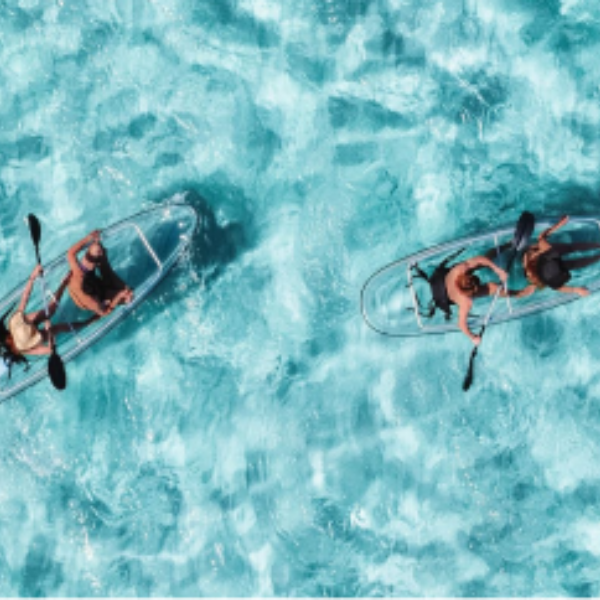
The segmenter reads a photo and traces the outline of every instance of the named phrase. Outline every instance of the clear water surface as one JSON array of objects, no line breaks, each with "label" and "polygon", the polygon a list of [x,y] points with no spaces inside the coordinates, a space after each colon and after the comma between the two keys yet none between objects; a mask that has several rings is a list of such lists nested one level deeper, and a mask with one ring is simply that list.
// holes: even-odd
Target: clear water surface
[{"label": "clear water surface", "polygon": [[600,114],[600,5],[590,0],[4,0],[0,4],[0,282],[7,291],[32,270],[34,258],[22,217],[32,211],[44,222],[43,253],[49,257],[98,226],[104,226],[164,199],[186,195],[203,219],[192,249],[155,293],[129,319],[69,366],[69,387],[59,395],[45,381],[0,407],[0,596],[439,595],[598,595],[600,591],[600,309],[595,298],[489,331],[480,353],[474,387],[467,395],[460,390],[470,348],[461,336],[400,340],[382,338],[365,327],[359,312],[359,288],[375,268],[424,247],[514,221],[525,207],[538,213],[599,214]]}]

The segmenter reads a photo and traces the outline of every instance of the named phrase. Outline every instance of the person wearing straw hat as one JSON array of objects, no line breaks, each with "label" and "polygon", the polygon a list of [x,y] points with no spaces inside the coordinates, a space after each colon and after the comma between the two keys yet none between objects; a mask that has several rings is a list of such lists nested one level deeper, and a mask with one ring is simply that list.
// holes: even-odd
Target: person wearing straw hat
[{"label": "person wearing straw hat", "polygon": [[53,325],[50,320],[55,313],[71,277],[70,272],[63,278],[48,308],[48,314],[44,309],[28,313],[26,311],[34,282],[42,274],[43,270],[41,266],[37,265],[32,272],[22,293],[17,309],[10,317],[6,326],[6,320],[14,307],[8,310],[0,320],[0,356],[10,363],[28,362],[24,357],[30,355],[50,355],[54,347],[54,339],[56,335],[79,330],[95,320],[95,316],[85,321],[74,323],[64,323]]}]

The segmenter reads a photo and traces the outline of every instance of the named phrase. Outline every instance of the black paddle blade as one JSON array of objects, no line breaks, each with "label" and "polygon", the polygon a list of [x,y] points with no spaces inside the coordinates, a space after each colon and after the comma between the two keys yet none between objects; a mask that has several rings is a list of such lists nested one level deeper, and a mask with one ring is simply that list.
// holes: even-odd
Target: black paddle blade
[{"label": "black paddle blade", "polygon": [[27,218],[31,236],[34,246],[36,254],[37,261],[41,266],[41,261],[39,249],[39,244],[41,237],[41,225],[39,221],[36,216],[30,213]]},{"label": "black paddle blade", "polygon": [[[516,256],[517,252],[524,250],[529,243],[532,234],[535,226],[535,218],[533,214],[525,210],[521,215],[517,223],[512,243],[512,251],[505,270],[509,271]],[[479,346],[475,346],[472,351],[470,358],[468,370],[463,382],[463,390],[468,391],[472,384],[474,376],[474,370],[475,360]],[[479,334],[482,339],[486,328],[487,318]],[[492,315],[490,311],[488,318]]]},{"label": "black paddle blade", "polygon": [[41,225],[39,221],[36,216],[30,213],[27,218],[32,240],[34,245],[38,245],[41,238]]},{"label": "black paddle blade", "polygon": [[521,215],[517,223],[512,243],[515,250],[520,251],[524,249],[528,245],[535,226],[535,218],[533,214],[525,210]]},{"label": "black paddle blade", "polygon": [[463,391],[468,391],[472,384],[474,376],[474,369],[475,359],[478,350],[478,346],[475,346],[472,351],[470,358],[468,370],[464,379],[463,384]]},{"label": "black paddle blade", "polygon": [[49,358],[48,367],[49,376],[54,387],[58,390],[65,390],[67,383],[65,366],[60,356],[54,352]]}]

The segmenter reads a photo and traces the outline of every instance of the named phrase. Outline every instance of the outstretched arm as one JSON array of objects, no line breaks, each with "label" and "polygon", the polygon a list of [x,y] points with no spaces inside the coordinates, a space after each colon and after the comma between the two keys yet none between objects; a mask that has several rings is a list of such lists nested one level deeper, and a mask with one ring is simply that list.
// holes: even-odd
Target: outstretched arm
[{"label": "outstretched arm", "polygon": [[485,256],[477,256],[472,258],[465,261],[464,265],[466,270],[473,270],[477,268],[485,267],[490,269],[496,273],[496,274],[503,283],[508,279],[508,274],[504,270],[500,268],[487,257]]},{"label": "outstretched arm", "polygon": [[540,241],[545,240],[552,234],[565,225],[569,220],[568,215],[564,215],[556,224],[545,230],[540,234],[539,239]]},{"label": "outstretched arm", "polygon": [[480,336],[474,335],[470,330],[468,326],[468,317],[470,310],[472,306],[472,301],[464,299],[459,304],[459,318],[458,323],[459,327],[463,333],[469,337],[474,344],[478,345],[481,339]]},{"label": "outstretched arm", "polygon": [[41,266],[37,265],[32,272],[25,287],[17,310],[24,313],[30,297],[32,289],[33,284],[35,280],[43,270]]},{"label": "outstretched arm", "polygon": [[527,297],[533,294],[537,290],[536,286],[532,285],[529,285],[524,288],[520,290],[508,290],[508,292],[504,289],[501,290],[500,295],[501,297],[505,297],[510,296],[508,297],[522,298]]},{"label": "outstretched arm", "polygon": [[587,296],[590,294],[589,290],[585,287],[577,287],[563,286],[555,290],[564,293],[575,293],[583,297]]}]

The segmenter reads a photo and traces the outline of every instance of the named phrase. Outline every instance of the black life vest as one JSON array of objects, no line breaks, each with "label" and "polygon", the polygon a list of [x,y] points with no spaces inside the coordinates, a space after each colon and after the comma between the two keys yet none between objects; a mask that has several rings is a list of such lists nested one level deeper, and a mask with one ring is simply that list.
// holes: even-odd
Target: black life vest
[{"label": "black life vest", "polygon": [[451,318],[451,306],[455,303],[449,298],[445,280],[452,267],[447,266],[446,264],[442,263],[434,271],[429,279],[430,288],[434,305],[445,313],[447,319]]},{"label": "black life vest", "polygon": [[562,260],[560,253],[556,249],[551,249],[538,257],[537,266],[537,275],[544,284],[553,289],[559,289],[571,279],[571,275],[569,271]]},{"label": "black life vest", "polygon": [[429,304],[427,313],[420,313],[427,318],[431,318],[438,308],[443,311],[447,320],[452,317],[451,306],[455,303],[449,298],[445,280],[448,274],[455,265],[448,264],[466,249],[463,247],[445,259],[434,269],[433,273],[429,277],[416,263],[411,266],[416,272],[418,276],[424,279],[429,283],[432,299]]}]

